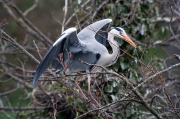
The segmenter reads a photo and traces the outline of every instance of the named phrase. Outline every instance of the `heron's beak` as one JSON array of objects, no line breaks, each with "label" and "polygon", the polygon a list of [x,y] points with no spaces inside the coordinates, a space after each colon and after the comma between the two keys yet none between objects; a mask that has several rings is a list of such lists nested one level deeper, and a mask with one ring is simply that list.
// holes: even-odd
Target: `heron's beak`
[{"label": "heron's beak", "polygon": [[134,42],[125,34],[121,34],[124,40],[129,43],[129,44],[135,48],[136,48],[136,46]]}]

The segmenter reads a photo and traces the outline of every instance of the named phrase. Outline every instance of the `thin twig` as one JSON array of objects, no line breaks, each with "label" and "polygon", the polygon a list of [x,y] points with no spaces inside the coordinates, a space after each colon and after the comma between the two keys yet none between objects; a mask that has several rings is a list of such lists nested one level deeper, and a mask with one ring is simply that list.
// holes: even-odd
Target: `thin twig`
[{"label": "thin twig", "polygon": [[169,29],[175,40],[176,39],[179,43],[180,41],[179,40],[174,33],[171,27],[171,23],[174,16],[174,13],[171,5],[170,7],[172,15],[171,19],[169,23]]},{"label": "thin twig", "polygon": [[63,33],[65,26],[66,19],[68,10],[68,0],[65,0],[64,12],[64,16],[62,24],[62,28],[61,32]]},{"label": "thin twig", "polygon": [[33,41],[33,42],[37,50],[38,54],[40,58],[41,60],[42,58],[42,57],[40,53],[39,49],[36,44],[34,40]]},{"label": "thin twig", "polygon": [[142,100],[142,104],[157,118],[159,119],[162,117],[159,117],[158,113],[152,108],[150,107],[143,97],[135,88],[132,84],[133,83],[128,82],[131,80],[129,80],[125,77],[118,74],[117,73],[108,71],[107,69],[102,66],[94,64],[90,64],[86,62],[82,61],[84,60],[79,59],[82,63],[92,66],[100,67],[105,70],[109,73],[110,73],[118,77],[124,81],[131,89],[134,94],[140,99],[141,102]]},{"label": "thin twig", "polygon": [[12,111],[12,109],[15,111],[24,111],[37,110],[43,110],[47,108],[51,108],[49,107],[27,107],[23,108],[15,107],[12,108],[8,107],[0,107],[0,110],[8,111]]},{"label": "thin twig", "polygon": [[112,103],[107,104],[109,105],[102,106],[102,107],[91,110],[90,110],[87,112],[75,118],[76,119],[82,118],[83,117],[92,112],[93,112],[105,109],[107,110],[108,109],[112,107],[110,106],[117,104],[117,103],[128,102],[135,102],[142,103],[140,101],[132,99],[127,100],[129,99],[125,100],[119,100]]},{"label": "thin twig", "polygon": [[34,4],[23,13],[24,16],[26,16],[35,9],[38,5],[39,0],[35,0]]},{"label": "thin twig", "polygon": [[[25,24],[26,26],[27,28],[27,26],[35,32],[37,36],[35,36],[42,40],[50,44],[53,44],[51,40],[48,38],[35,26],[26,18],[16,5],[12,3],[7,0],[2,0],[6,9],[10,11],[11,10],[11,14],[9,14],[17,17],[15,18],[18,18],[11,9],[12,9],[16,12],[17,16],[18,14],[20,18],[21,18],[19,22],[17,23],[21,24]],[[16,21],[18,20],[16,19],[15,19]]]},{"label": "thin twig", "polygon": [[99,10],[110,1],[108,0],[107,0],[103,2],[98,6],[99,7],[95,10],[93,11],[95,11],[92,16],[91,19],[92,20],[93,20]]}]

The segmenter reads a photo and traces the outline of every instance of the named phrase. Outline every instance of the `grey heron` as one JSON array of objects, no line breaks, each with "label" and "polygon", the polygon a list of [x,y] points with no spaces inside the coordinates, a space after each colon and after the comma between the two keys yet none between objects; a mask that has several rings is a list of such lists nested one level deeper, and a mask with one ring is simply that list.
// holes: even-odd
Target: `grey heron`
[{"label": "grey heron", "polygon": [[[35,85],[40,76],[52,63],[53,67],[55,67],[56,71],[57,72],[65,72],[65,74],[67,74],[75,72],[90,72],[97,66],[89,65],[87,64],[93,64],[103,66],[105,67],[114,64],[117,60],[119,56],[119,44],[114,40],[114,36],[121,38],[128,42],[131,45],[136,48],[136,46],[123,29],[119,27],[115,27],[110,30],[109,32],[107,31],[112,21],[111,19],[105,19],[96,22],[86,27],[77,34],[77,29],[75,28],[70,28],[63,32],[59,38],[57,40],[50,48],[39,65],[34,76],[33,81],[33,86]],[[107,40],[112,48],[112,53],[110,54],[107,49],[105,45],[106,44],[106,40]],[[88,93],[90,93],[90,77],[88,74]],[[85,62],[87,63],[82,63],[81,61]]]}]

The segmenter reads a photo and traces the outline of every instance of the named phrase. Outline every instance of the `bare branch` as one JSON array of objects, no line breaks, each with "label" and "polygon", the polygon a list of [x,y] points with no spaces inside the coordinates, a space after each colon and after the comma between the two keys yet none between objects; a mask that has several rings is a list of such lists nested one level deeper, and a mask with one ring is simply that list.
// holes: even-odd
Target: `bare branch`
[{"label": "bare branch", "polygon": [[[42,32],[29,21],[23,14],[15,5],[15,4],[8,2],[10,1],[4,0],[3,0],[5,8],[18,24],[19,25],[24,28],[25,28],[26,31],[35,37],[43,41],[47,42],[46,45],[52,44],[52,41],[45,36]],[[11,9],[13,9],[17,14],[18,16],[19,14],[19,17],[15,15]]]},{"label": "bare branch", "polygon": [[38,5],[39,0],[35,0],[34,4],[23,13],[24,16],[26,16],[35,9]]},{"label": "bare branch", "polygon": [[66,19],[68,10],[68,0],[65,0],[64,12],[64,16],[62,24],[62,28],[61,32],[63,32],[64,31]]}]

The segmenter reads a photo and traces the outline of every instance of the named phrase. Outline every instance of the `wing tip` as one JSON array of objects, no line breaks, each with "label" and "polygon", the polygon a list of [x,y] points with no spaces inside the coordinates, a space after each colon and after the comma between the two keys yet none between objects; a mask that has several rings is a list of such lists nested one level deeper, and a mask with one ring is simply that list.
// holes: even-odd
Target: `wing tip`
[{"label": "wing tip", "polygon": [[[32,84],[33,88],[35,86],[37,82],[40,77],[41,74],[39,68],[40,70],[39,66],[35,73]],[[41,67],[41,64],[40,65]]]},{"label": "wing tip", "polygon": [[102,19],[102,21],[106,21],[108,23],[112,22],[112,19],[110,18],[106,18],[108,19]]},{"label": "wing tip", "polygon": [[107,18],[108,22],[112,22],[112,19],[108,18],[108,20]]},{"label": "wing tip", "polygon": [[69,34],[78,30],[74,27],[70,27],[72,28],[68,28],[68,29],[64,31],[64,33]]},{"label": "wing tip", "polygon": [[111,23],[112,21],[112,19],[108,18],[107,19],[103,19],[99,21],[96,22],[104,22],[105,25],[106,23],[106,25]]},{"label": "wing tip", "polygon": [[77,30],[77,28],[73,27],[66,29],[54,43],[53,46],[56,46],[63,38],[64,40],[64,36],[65,37],[73,32],[76,32]]},{"label": "wing tip", "polygon": [[103,21],[108,23],[113,21],[112,20],[111,18],[110,18],[105,18],[107,19],[102,19],[96,22],[100,22]]},{"label": "wing tip", "polygon": [[37,82],[37,78],[35,76],[33,79],[32,85],[34,88]]}]

